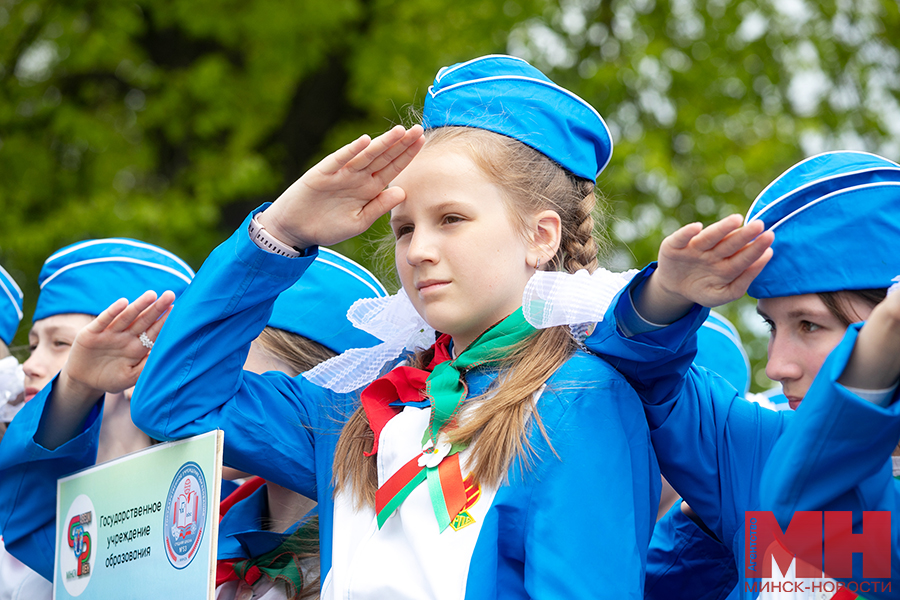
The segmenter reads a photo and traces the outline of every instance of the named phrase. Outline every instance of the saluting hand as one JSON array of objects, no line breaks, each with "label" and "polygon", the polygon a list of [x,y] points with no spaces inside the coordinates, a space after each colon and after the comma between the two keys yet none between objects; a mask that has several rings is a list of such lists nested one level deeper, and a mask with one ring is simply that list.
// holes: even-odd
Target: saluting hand
[{"label": "saluting hand", "polygon": [[386,187],[412,160],[424,145],[423,130],[418,124],[408,130],[399,125],[373,140],[365,135],[328,156],[308,171],[286,190],[273,204],[258,217],[259,221],[271,234],[284,243],[297,248],[304,248],[314,245],[331,245],[362,233],[377,219],[405,199],[405,192],[397,187]]},{"label": "saluting hand", "polygon": [[[135,385],[144,366],[149,352],[147,345],[152,345],[164,323],[175,297],[174,292],[168,291],[157,299],[155,291],[147,291],[130,305],[124,297],[116,301],[79,332],[75,339],[66,363],[60,375],[59,398],[80,399],[95,399],[105,392],[114,393],[123,391]],[[146,345],[141,340],[141,333],[145,334]]]},{"label": "saluting hand", "polygon": [[647,283],[636,303],[638,312],[646,319],[662,324],[673,322],[688,312],[694,303],[709,307],[725,304],[744,295],[753,279],[759,274],[772,256],[771,246],[775,235],[770,231],[764,231],[764,224],[757,219],[742,227],[742,216],[734,214],[704,228],[699,222],[686,225],[665,238],[660,247],[658,268]]}]

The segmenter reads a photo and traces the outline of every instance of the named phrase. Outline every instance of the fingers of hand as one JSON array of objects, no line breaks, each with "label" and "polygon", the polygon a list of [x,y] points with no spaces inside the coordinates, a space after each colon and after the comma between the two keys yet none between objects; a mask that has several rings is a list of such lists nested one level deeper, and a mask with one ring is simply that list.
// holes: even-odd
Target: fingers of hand
[{"label": "fingers of hand", "polygon": [[733,214],[707,227],[701,232],[697,234],[691,242],[692,247],[702,252],[709,251],[722,241],[726,236],[740,227],[742,222],[742,216]]},{"label": "fingers of hand", "polygon": [[691,241],[702,229],[701,223],[692,223],[682,227],[671,234],[664,240],[663,244],[668,246],[673,249],[685,249]]},{"label": "fingers of hand", "polygon": [[138,316],[142,312],[157,299],[156,291],[148,290],[137,299],[126,307],[110,324],[108,329],[112,332],[119,332],[127,330]]},{"label": "fingers of hand", "polygon": [[351,171],[364,171],[362,170],[375,171],[372,164],[380,164],[384,162],[383,157],[405,138],[407,131],[402,125],[397,125],[383,134],[373,139],[371,143],[361,152],[346,163],[343,167]]},{"label": "fingers of hand", "polygon": [[[409,163],[424,143],[423,130],[418,124],[405,132],[402,138],[388,148],[379,156],[372,161],[368,168],[372,173],[377,175],[388,167],[392,167],[396,160],[404,164],[395,172],[397,173]],[[410,154],[410,149],[416,145],[415,151]],[[386,181],[390,181],[391,177]]]},{"label": "fingers of hand", "polygon": [[763,231],[764,225],[761,221],[756,220],[745,226],[737,229],[726,235],[724,239],[713,248],[716,254],[723,258],[732,256],[757,238]]},{"label": "fingers of hand", "polygon": [[139,334],[146,331],[151,340],[156,336],[150,336],[149,330],[166,311],[168,311],[174,300],[174,293],[168,290],[158,299],[149,306],[144,309],[132,322],[130,329],[133,333]]},{"label": "fingers of hand", "polygon": [[171,304],[146,330],[147,336],[153,341],[155,341],[167,319],[171,311]]},{"label": "fingers of hand", "polygon": [[410,164],[415,157],[422,149],[425,143],[425,139],[421,134],[421,128],[418,136],[414,136],[410,138],[409,143],[399,154],[374,174],[385,185],[389,183],[404,169]]},{"label": "fingers of hand", "polygon": [[774,253],[770,247],[766,246],[762,254],[745,269],[734,281],[731,286],[736,298],[742,296],[747,290],[752,282],[759,274],[770,260]]},{"label": "fingers of hand", "polygon": [[402,188],[398,187],[392,187],[384,190],[362,208],[360,215],[362,222],[366,229],[377,219],[405,200],[406,194]]},{"label": "fingers of hand", "polygon": [[128,306],[128,302],[126,298],[120,298],[108,307],[102,312],[87,326],[87,330],[92,333],[100,333],[105,330],[122,311]]},{"label": "fingers of hand", "polygon": [[346,145],[325,158],[318,165],[319,170],[324,174],[334,174],[368,147],[373,142],[369,136],[364,134],[352,142]]}]

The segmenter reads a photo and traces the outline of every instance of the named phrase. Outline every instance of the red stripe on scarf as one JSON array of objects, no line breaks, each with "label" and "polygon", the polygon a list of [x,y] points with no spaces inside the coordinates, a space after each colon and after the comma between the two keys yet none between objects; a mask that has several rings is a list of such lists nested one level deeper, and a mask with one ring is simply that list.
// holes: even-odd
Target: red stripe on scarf
[{"label": "red stripe on scarf", "polygon": [[451,521],[463,510],[467,502],[466,486],[463,481],[459,460],[459,453],[445,457],[438,466],[438,471],[447,511]]},{"label": "red stripe on scarf", "polygon": [[[265,480],[259,477],[252,477],[236,489],[224,500],[220,502],[220,507],[219,518],[220,522],[227,512],[235,505],[248,497],[264,484]],[[227,560],[217,560],[216,569],[216,587],[217,587],[228,581],[240,579],[234,571],[233,564],[243,559],[231,559]],[[259,573],[257,568],[256,575],[257,580],[259,577]],[[247,581],[252,585],[255,581]]]},{"label": "red stripe on scarf", "polygon": [[451,340],[450,335],[442,334],[437,340],[434,346],[434,357],[425,370],[405,366],[396,368],[367,386],[361,394],[361,402],[374,435],[373,450],[364,453],[367,457],[377,454],[380,433],[387,422],[401,411],[402,407],[391,406],[389,404],[398,400],[402,402],[417,402],[423,399],[427,378],[435,366],[450,359],[449,345]]}]

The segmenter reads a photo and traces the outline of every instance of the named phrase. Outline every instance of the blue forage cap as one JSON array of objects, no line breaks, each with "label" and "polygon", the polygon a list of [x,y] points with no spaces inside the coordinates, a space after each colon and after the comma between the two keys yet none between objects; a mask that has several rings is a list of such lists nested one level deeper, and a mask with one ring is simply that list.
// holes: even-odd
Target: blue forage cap
[{"label": "blue forage cap", "polygon": [[832,291],[886,288],[900,271],[895,245],[900,238],[900,165],[877,155],[860,152],[836,151],[816,155],[791,167],[764,190],[751,206],[745,221],[762,220],[767,230],[774,231],[773,257],[749,287],[748,293],[756,299]]},{"label": "blue forage cap", "polygon": [[489,55],[440,69],[428,91],[424,105],[423,126],[427,129],[449,126],[463,126],[484,129],[513,138],[543,153],[577,176],[594,181],[611,159],[613,147],[610,131],[600,114],[584,100],[554,83],[538,70],[522,59],[504,55]]},{"label": "blue forage cap", "polygon": [[0,338],[7,345],[11,344],[23,315],[23,293],[12,277],[0,265]]},{"label": "blue forage cap", "polygon": [[355,327],[347,318],[347,313],[352,304],[361,298],[382,297],[388,294],[376,277],[363,267],[334,251],[321,247],[318,250],[318,256],[297,282],[277,297],[268,326],[289,331],[321,344],[338,353],[353,348],[371,347],[381,342],[377,338]]},{"label": "blue forage cap", "polygon": [[732,323],[719,313],[711,311],[707,319],[698,331],[698,348],[694,363],[699,365],[719,375],[725,379],[743,396],[749,391],[750,377],[750,363],[743,346],[738,332]]},{"label": "blue forage cap", "polygon": [[52,255],[45,261],[39,276],[40,293],[33,318],[34,322],[57,314],[76,313],[97,315],[118,299],[125,297],[131,302],[148,290],[154,290],[158,295],[169,289],[179,295],[184,291],[194,276],[193,270],[179,257],[157,246],[136,240],[123,238],[109,238],[82,241],[63,248]]}]

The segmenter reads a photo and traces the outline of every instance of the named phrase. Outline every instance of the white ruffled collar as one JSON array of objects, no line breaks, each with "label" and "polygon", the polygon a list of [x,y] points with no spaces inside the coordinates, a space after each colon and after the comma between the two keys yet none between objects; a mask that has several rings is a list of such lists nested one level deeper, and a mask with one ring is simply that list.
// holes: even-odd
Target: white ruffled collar
[{"label": "white ruffled collar", "polygon": [[[397,294],[386,297],[361,299],[355,302],[348,311],[347,317],[354,326],[378,338],[382,343],[370,348],[351,349],[318,365],[301,375],[316,385],[341,393],[347,393],[367,385],[381,375],[386,366],[396,363],[403,354],[429,348],[434,343],[436,332],[416,311],[405,291],[401,289]],[[538,329],[568,324],[579,343],[590,333],[592,324],[601,321],[606,310],[617,293],[630,282],[637,270],[620,273],[611,272],[601,268],[589,275],[585,269],[574,273],[539,271],[528,281],[523,296],[523,312],[527,321]]]}]

